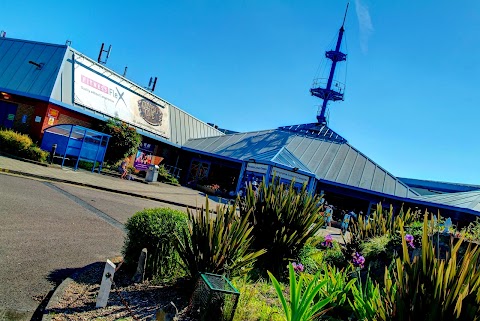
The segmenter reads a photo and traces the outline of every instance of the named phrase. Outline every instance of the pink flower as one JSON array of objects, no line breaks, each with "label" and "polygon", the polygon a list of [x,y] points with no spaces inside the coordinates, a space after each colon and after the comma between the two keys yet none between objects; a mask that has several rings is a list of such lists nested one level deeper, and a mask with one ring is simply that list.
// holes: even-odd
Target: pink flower
[{"label": "pink flower", "polygon": [[363,268],[365,263],[365,259],[360,253],[356,252],[353,256],[352,261],[353,265],[358,267]]},{"label": "pink flower", "polygon": [[333,239],[331,235],[329,234],[325,236],[324,242],[321,243],[322,246],[332,248],[333,246]]},{"label": "pink flower", "polygon": [[304,270],[304,266],[300,263],[296,264],[298,263],[294,262],[293,261],[292,265],[295,271],[298,272],[303,272]]},{"label": "pink flower", "polygon": [[414,237],[412,235],[408,234],[405,237],[406,242],[408,243],[410,247],[414,249],[415,247],[413,241],[414,243]]}]

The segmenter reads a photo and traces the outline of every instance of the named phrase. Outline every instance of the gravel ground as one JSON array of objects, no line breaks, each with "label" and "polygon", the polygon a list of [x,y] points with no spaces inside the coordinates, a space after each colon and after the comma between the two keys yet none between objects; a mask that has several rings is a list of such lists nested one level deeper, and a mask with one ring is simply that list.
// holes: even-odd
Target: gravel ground
[{"label": "gravel ground", "polygon": [[[103,308],[96,308],[95,304],[100,282],[105,264],[99,262],[94,264],[78,275],[73,277],[73,281],[67,285],[59,299],[52,302],[45,312],[46,319],[54,321],[100,320],[104,321],[117,320],[156,320],[157,313],[162,309],[172,318],[176,313],[175,309],[171,302],[175,305],[179,312],[173,320],[192,321],[196,319],[188,316],[188,306],[189,298],[182,281],[174,285],[155,286],[148,282],[140,284],[133,284],[130,280],[131,276],[126,273],[122,267],[117,272],[114,277],[116,287],[112,287],[107,307]],[[121,297],[126,301],[132,314],[122,301]]]}]

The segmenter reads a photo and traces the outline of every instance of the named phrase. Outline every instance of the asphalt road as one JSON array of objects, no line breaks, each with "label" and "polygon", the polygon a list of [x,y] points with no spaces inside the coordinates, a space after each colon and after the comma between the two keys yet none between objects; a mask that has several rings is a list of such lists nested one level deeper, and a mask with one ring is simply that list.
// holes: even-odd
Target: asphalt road
[{"label": "asphalt road", "polygon": [[156,207],[173,207],[164,203],[60,183],[55,183],[8,175],[0,174],[0,320],[29,320],[41,301],[58,283],[77,269],[94,262],[102,261],[120,255],[124,237],[123,225],[130,216],[141,209]]}]

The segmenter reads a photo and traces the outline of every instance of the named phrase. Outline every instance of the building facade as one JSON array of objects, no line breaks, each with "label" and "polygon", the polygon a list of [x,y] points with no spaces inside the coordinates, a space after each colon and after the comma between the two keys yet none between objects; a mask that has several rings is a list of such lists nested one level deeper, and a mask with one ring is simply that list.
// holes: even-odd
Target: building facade
[{"label": "building facade", "polygon": [[115,117],[135,128],[143,136],[145,153],[150,153],[153,159],[174,166],[178,161],[180,147],[188,140],[194,138],[223,135],[221,131],[196,118],[146,89],[111,70],[104,65],[86,56],[69,46],[6,38],[0,38],[0,126],[28,134],[40,144],[44,130],[50,126],[61,124],[74,124],[89,128],[96,127],[111,118]]}]

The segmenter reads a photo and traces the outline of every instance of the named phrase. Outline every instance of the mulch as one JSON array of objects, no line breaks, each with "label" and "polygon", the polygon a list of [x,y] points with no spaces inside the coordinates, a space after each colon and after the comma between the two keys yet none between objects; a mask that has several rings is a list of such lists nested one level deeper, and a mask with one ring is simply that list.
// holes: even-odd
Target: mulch
[{"label": "mulch", "polygon": [[187,283],[180,280],[174,284],[154,285],[148,281],[136,284],[131,281],[132,275],[122,267],[114,274],[114,285],[110,293],[108,304],[105,308],[96,308],[95,306],[105,263],[99,262],[92,265],[77,275],[72,276],[72,281],[65,288],[59,299],[52,302],[44,314],[46,320],[60,321],[67,320],[120,320],[157,320],[157,314],[162,314],[161,310],[167,314],[166,320],[190,321],[197,320],[190,315],[188,308],[190,289]]}]

